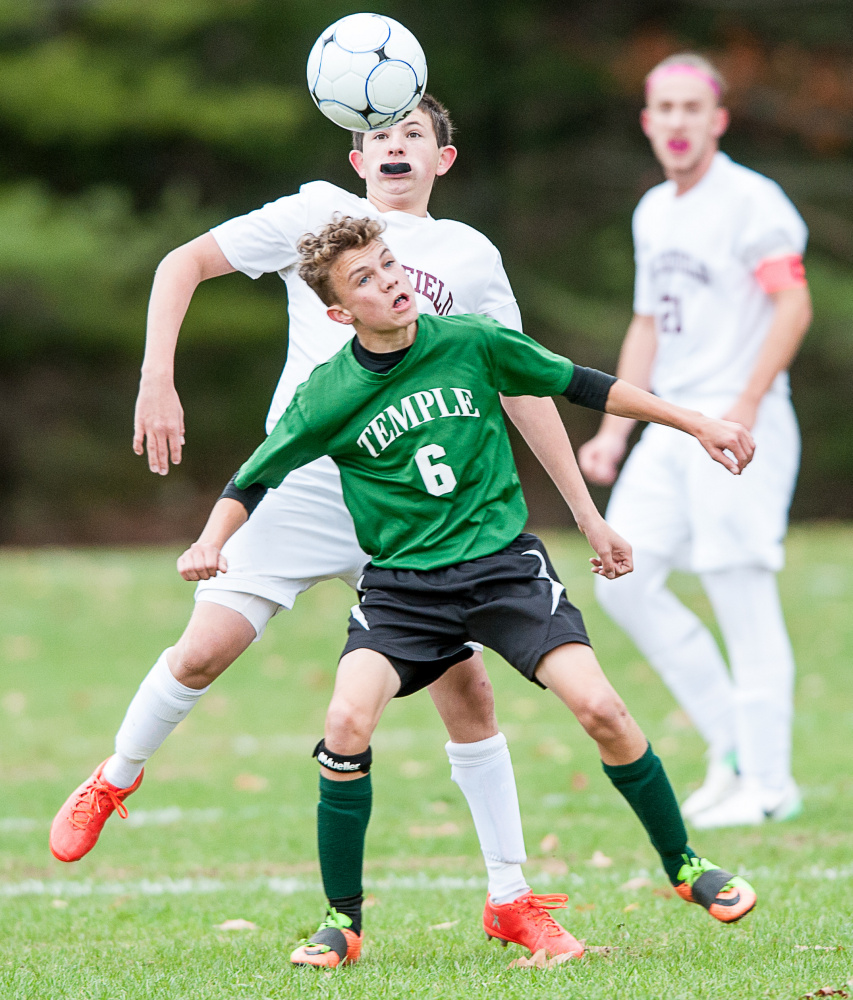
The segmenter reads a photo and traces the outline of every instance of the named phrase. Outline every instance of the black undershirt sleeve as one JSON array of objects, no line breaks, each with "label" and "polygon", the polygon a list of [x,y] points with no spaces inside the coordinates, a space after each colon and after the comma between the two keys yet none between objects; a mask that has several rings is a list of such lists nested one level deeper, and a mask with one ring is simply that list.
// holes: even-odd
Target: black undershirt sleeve
[{"label": "black undershirt sleeve", "polygon": [[250,516],[266,494],[268,488],[258,484],[253,484],[244,489],[238,488],[235,483],[238,472],[232,476],[219,498],[220,499],[228,498],[240,502],[246,509],[248,517]]},{"label": "black undershirt sleeve", "polygon": [[567,388],[561,394],[571,402],[586,407],[605,412],[608,395],[613,384],[617,381],[616,377],[597,370],[575,365],[572,378]]}]

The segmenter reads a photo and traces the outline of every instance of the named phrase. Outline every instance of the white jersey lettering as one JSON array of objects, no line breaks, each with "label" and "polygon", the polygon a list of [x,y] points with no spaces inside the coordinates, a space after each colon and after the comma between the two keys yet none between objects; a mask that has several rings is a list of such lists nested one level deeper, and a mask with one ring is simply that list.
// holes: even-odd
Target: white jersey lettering
[{"label": "white jersey lettering", "polygon": [[461,415],[461,410],[458,404],[452,412],[448,410],[447,405],[442,394],[442,389],[438,388],[433,388],[432,391],[439,409],[440,417],[458,416]]},{"label": "white jersey lettering", "polygon": [[409,430],[436,419],[451,417],[480,417],[480,410],[474,406],[472,390],[462,388],[450,388],[457,402],[451,410],[443,393],[449,390],[436,387],[429,390],[420,390],[401,399],[399,406],[390,405],[370,420],[356,440],[358,446],[366,450],[371,457],[377,458],[390,444]]},{"label": "white jersey lettering", "polygon": [[461,409],[461,416],[480,417],[479,409],[472,408],[472,394],[470,390],[459,388],[452,388],[452,392],[455,394]]}]

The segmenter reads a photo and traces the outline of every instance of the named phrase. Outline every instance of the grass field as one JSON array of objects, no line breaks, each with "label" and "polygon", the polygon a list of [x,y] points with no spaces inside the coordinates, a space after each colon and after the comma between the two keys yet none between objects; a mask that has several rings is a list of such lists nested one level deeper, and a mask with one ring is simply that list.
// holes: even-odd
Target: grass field
[{"label": "grass field", "polygon": [[[367,941],[360,965],[328,974],[288,966],[293,943],[314,929],[322,911],[313,822],[317,769],[309,754],[320,733],[351,599],[344,585],[328,584],[311,592],[225,675],[153,760],[126,822],[111,820],[95,852],[74,866],[54,861],[46,848],[50,820],[65,797],[107,754],[129,698],[154,659],[180,633],[190,608],[191,587],[177,579],[173,551],[3,551],[0,579],[0,999],[159,998],[408,997],[797,998],[824,988],[853,992],[853,527],[818,527],[793,531],[781,587],[799,665],[794,769],[806,797],[803,818],[755,830],[709,832],[692,838],[695,849],[751,877],[759,893],[759,908],[739,925],[725,927],[673,897],[637,822],[603,776],[592,744],[552,697],[531,686],[495,657],[490,660],[501,722],[512,747],[530,856],[525,870],[536,891],[567,891],[571,902],[559,918],[598,952],[551,970],[508,968],[523,951],[487,943],[478,924],[484,898],[483,866],[463,798],[449,779],[442,729],[425,693],[390,705],[374,742],[374,814],[367,847]],[[696,786],[703,773],[700,741],[654,675],[593,604],[584,544],[572,536],[547,539],[570,595],[583,608],[602,663],[661,755],[680,797]],[[705,616],[708,604],[693,580],[679,577],[675,587]],[[229,932],[216,926],[241,917],[256,928]],[[645,877],[649,884],[627,889],[625,883]]]}]

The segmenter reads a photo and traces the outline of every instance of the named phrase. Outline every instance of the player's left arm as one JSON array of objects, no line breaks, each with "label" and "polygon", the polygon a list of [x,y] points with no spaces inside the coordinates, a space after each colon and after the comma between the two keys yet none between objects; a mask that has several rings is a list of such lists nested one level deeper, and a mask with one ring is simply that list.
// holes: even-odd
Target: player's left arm
[{"label": "player's left arm", "polygon": [[[782,271],[784,281],[784,273],[790,270],[791,276],[783,287],[773,287],[768,293],[774,303],[774,314],[768,331],[745,389],[725,415],[725,419],[738,422],[750,429],[754,426],[760,403],[778,375],[789,368],[797,353],[812,320],[812,308],[809,290],[801,271],[794,270],[791,257],[772,259],[762,263],[765,274],[772,274],[773,267]],[[756,273],[761,275],[761,266]]]},{"label": "player's left arm", "polygon": [[609,389],[605,406],[606,412],[623,417],[652,422],[675,428],[695,437],[712,458],[734,475],[741,474],[753,457],[755,446],[752,436],[747,428],[736,422],[708,417],[702,413],[676,405],[638,388],[618,378]]},{"label": "player's left arm", "polygon": [[574,451],[562,420],[552,399],[528,396],[508,397],[501,396],[503,406],[535,456],[552,480],[569,507],[578,526],[597,555],[589,560],[595,572],[612,580],[633,570],[632,547],[607,524],[595,506],[579,468]]},{"label": "player's left arm", "polygon": [[[586,537],[597,555],[591,562],[593,571],[613,579],[631,571],[633,567],[631,546],[608,526],[594,505],[579,469],[574,451],[561,417],[552,398],[528,395],[512,396],[501,394],[502,407],[568,505],[579,529]],[[499,256],[497,256],[491,280],[483,296],[482,311],[507,329],[522,332],[521,316]]]}]

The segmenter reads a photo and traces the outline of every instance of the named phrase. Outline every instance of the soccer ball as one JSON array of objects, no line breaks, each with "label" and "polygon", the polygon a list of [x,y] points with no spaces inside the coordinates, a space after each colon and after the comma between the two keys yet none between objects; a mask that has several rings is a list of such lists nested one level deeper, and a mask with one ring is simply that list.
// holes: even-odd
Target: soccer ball
[{"label": "soccer ball", "polygon": [[321,33],[308,56],[307,80],[310,93],[317,106],[331,121],[348,130],[364,131],[397,123],[417,106],[425,90],[427,75],[426,59],[419,42],[407,28],[389,17],[368,13],[358,13],[343,17]]}]

